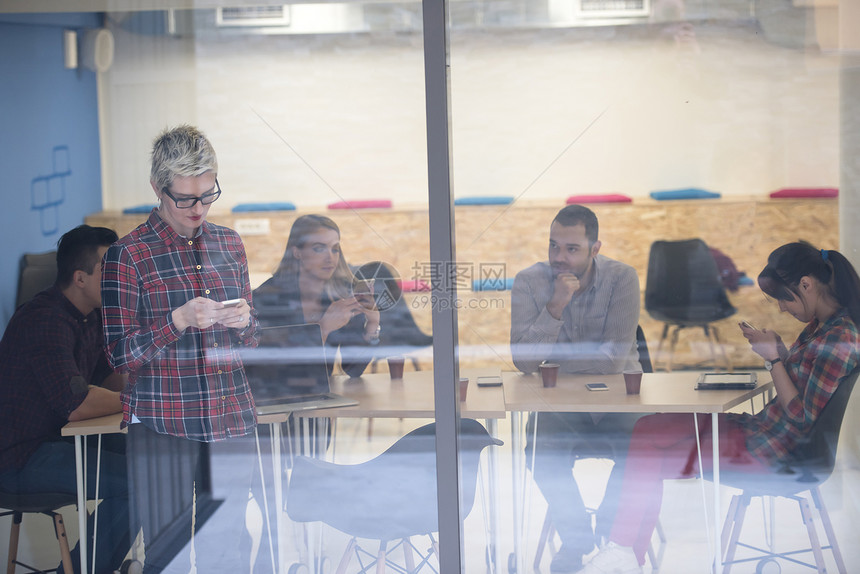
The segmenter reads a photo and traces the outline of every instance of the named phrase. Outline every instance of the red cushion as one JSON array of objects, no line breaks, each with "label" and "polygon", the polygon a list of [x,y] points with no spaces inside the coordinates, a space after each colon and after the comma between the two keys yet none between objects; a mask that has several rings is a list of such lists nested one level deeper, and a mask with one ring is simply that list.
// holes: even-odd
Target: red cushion
[{"label": "red cushion", "polygon": [[403,292],[412,292],[431,291],[431,286],[423,280],[401,280],[400,285]]},{"label": "red cushion", "polygon": [[574,195],[567,197],[566,204],[606,203],[631,203],[632,199],[626,195],[618,194],[596,194],[592,195]]},{"label": "red cushion", "polygon": [[387,199],[376,199],[374,200],[347,200],[333,203],[328,205],[328,209],[352,209],[375,208],[392,208],[392,201]]},{"label": "red cushion", "polygon": [[783,188],[769,194],[771,198],[833,198],[838,197],[838,188]]}]

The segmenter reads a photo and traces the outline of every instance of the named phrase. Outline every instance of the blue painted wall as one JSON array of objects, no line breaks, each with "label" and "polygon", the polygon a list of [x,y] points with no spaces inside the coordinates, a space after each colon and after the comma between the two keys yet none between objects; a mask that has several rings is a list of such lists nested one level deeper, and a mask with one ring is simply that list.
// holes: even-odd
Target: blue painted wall
[{"label": "blue painted wall", "polygon": [[102,209],[96,85],[95,73],[85,69],[69,70],[64,67],[63,29],[99,28],[101,19],[99,14],[51,14],[29,15],[0,15],[0,175],[0,288],[0,329],[4,329],[14,310],[19,262],[22,253],[52,250],[64,232],[83,222],[85,216]]}]

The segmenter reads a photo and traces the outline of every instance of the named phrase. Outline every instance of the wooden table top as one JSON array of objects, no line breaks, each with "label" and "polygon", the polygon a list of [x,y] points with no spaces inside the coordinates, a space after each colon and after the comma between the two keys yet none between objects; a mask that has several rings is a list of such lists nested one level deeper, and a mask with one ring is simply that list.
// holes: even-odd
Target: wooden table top
[{"label": "wooden table top", "polygon": [[[708,413],[724,412],[767,391],[773,386],[766,372],[757,372],[759,383],[755,389],[745,390],[694,390],[700,372],[694,371],[643,373],[640,395],[627,395],[623,375],[581,375],[559,374],[557,386],[553,388],[544,388],[539,374],[529,375],[511,372],[503,373],[505,405],[507,411],[550,412],[688,412]],[[609,391],[589,391],[584,385],[590,382],[603,382],[609,387]]]},{"label": "wooden table top", "polygon": [[[627,395],[622,375],[578,375],[560,374],[556,388],[544,388],[539,375],[510,372],[502,372],[503,387],[477,387],[477,376],[500,375],[500,370],[491,368],[476,368],[462,370],[460,375],[470,378],[467,400],[460,405],[462,416],[483,419],[505,418],[507,412],[681,412],[715,413],[724,412],[772,389],[772,384],[766,371],[757,372],[759,383],[755,389],[746,390],[696,391],[695,386],[699,372],[692,371],[644,373],[639,395]],[[337,376],[332,378],[332,391],[358,401],[358,405],[336,408],[295,412],[299,417],[324,417],[435,418],[434,380],[432,371],[410,371],[400,380],[392,380],[387,373],[366,374],[356,378]],[[122,413],[109,415],[65,424],[61,436],[72,436],[124,432],[128,429],[120,429]],[[289,414],[271,414],[257,417],[260,424],[284,422]],[[609,387],[608,391],[590,391],[585,388],[587,382],[603,382]]]},{"label": "wooden table top", "polygon": [[[311,417],[435,418],[434,378],[432,371],[408,371],[401,380],[392,380],[388,373],[366,374],[355,379],[344,376],[333,377],[332,392],[360,401],[354,406],[299,412],[296,416]],[[481,419],[506,417],[503,387],[478,387],[476,381],[478,376],[500,375],[500,370],[491,368],[462,369],[460,375],[470,379],[466,400],[460,406],[462,416]]]},{"label": "wooden table top", "polygon": [[127,432],[127,429],[120,429],[123,414],[120,412],[114,414],[68,423],[61,429],[61,436],[73,436]]}]

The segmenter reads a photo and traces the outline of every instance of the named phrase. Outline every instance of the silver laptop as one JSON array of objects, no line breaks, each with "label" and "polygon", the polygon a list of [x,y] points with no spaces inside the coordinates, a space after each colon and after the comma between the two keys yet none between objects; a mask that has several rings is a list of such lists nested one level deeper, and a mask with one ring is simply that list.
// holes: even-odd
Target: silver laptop
[{"label": "silver laptop", "polygon": [[262,328],[260,342],[257,348],[242,350],[242,358],[258,414],[284,413],[288,412],[356,405],[357,401],[332,393],[330,387],[328,362],[319,324],[301,324]]}]

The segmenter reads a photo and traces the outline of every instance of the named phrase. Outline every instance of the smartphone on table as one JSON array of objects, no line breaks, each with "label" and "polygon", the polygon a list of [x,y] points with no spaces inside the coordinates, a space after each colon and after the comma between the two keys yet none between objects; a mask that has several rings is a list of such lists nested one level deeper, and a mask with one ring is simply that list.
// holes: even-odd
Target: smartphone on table
[{"label": "smartphone on table", "polygon": [[596,382],[591,383],[586,383],[586,388],[590,391],[607,391],[609,390],[608,386],[604,383]]},{"label": "smartphone on table", "polygon": [[477,379],[477,387],[497,387],[502,385],[502,381],[501,376],[495,375],[493,376],[479,376]]}]

